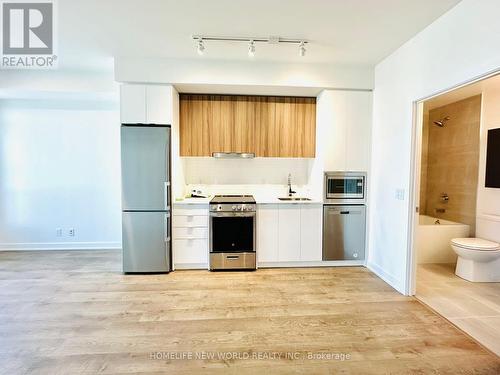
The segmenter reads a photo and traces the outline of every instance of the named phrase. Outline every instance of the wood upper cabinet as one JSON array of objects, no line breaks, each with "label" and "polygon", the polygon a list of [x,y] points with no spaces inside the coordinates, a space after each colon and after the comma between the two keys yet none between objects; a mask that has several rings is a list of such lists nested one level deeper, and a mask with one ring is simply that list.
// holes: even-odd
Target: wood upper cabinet
[{"label": "wood upper cabinet", "polygon": [[315,156],[315,137],[316,125],[315,112],[316,98],[310,98],[247,96],[201,95],[181,94],[180,99],[180,122],[181,156],[210,156],[215,152],[237,152],[254,153],[259,157],[304,157],[311,158]]},{"label": "wood upper cabinet", "polygon": [[315,98],[281,98],[277,101],[276,110],[276,119],[280,137],[279,157],[300,157],[311,158],[315,157],[316,135],[316,127],[315,123],[316,111]]},{"label": "wood upper cabinet", "polygon": [[274,97],[258,97],[256,103],[256,116],[255,139],[255,152],[257,157],[280,157],[280,130],[278,122],[276,120],[276,110],[278,98]]},{"label": "wood upper cabinet", "polygon": [[234,124],[233,128],[232,151],[242,153],[256,153],[255,140],[256,116],[257,101],[258,97],[236,96],[234,99]]},{"label": "wood upper cabinet", "polygon": [[234,96],[227,96],[209,95],[208,98],[207,104],[209,108],[209,118],[208,123],[210,140],[209,145],[209,151],[208,156],[211,156],[215,152],[233,152],[234,117]]},{"label": "wood upper cabinet", "polygon": [[180,100],[180,156],[205,156],[209,155],[210,145],[210,141],[209,134],[210,130],[209,125],[209,119],[210,109],[207,95],[186,95],[183,100]]}]

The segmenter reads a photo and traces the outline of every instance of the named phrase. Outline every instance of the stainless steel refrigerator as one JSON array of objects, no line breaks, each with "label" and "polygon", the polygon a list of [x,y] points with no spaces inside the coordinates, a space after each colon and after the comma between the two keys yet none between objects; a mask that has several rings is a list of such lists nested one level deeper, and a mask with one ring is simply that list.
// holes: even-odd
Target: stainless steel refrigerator
[{"label": "stainless steel refrigerator", "polygon": [[171,271],[171,247],[170,232],[171,228],[170,195],[170,127],[158,125],[122,125],[121,130],[122,199],[122,235],[123,257],[123,273],[158,273]]}]

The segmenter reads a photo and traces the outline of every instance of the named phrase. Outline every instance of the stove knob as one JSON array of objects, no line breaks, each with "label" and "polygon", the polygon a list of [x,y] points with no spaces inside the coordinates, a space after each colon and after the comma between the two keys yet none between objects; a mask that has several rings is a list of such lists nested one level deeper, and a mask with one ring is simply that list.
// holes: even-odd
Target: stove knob
[{"label": "stove knob", "polygon": [[211,210],[216,210],[217,208],[217,206],[216,205],[212,205],[211,208]]},{"label": "stove knob", "polygon": [[237,210],[237,206],[233,205],[232,208],[233,211],[236,211]]}]

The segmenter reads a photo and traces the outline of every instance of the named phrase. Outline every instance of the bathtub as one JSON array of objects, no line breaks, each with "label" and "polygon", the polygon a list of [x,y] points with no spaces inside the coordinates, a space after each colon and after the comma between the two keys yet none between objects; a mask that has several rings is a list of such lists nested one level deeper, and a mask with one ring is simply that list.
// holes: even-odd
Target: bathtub
[{"label": "bathtub", "polygon": [[450,245],[450,240],[454,238],[470,237],[470,226],[465,224],[455,222],[431,217],[430,216],[420,215],[416,238],[417,258],[418,263],[456,263],[457,257]]}]

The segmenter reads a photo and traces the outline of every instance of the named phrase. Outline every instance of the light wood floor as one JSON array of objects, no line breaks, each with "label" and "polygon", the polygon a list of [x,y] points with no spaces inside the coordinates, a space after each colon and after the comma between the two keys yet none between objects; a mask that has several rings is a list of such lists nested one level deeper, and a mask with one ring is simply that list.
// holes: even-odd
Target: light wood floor
[{"label": "light wood floor", "polygon": [[455,264],[420,264],[417,270],[417,298],[462,329],[500,357],[500,283],[472,283],[455,276]]},{"label": "light wood floor", "polygon": [[[206,271],[178,271],[168,275],[121,275],[120,270],[120,253],[111,251],[64,252],[5,252],[0,254],[0,374],[34,373],[39,374],[151,373],[192,374],[198,373],[263,374],[317,373],[368,374],[500,374],[500,360],[415,299],[402,296],[365,268],[264,269],[255,272],[210,273]],[[240,356],[276,352],[299,352],[297,359],[162,359],[151,359],[151,352],[202,352],[239,352]],[[348,354],[351,358],[344,361],[323,359],[307,360],[307,352]]]}]

